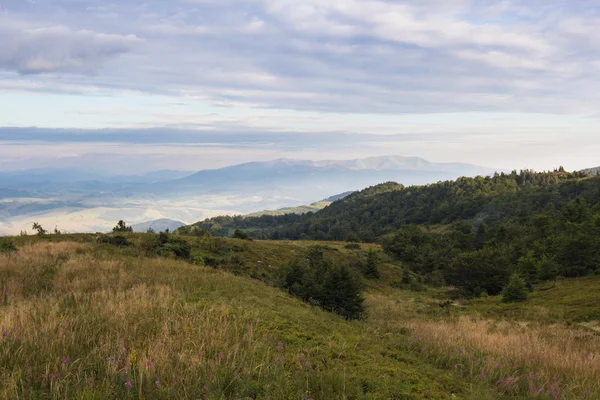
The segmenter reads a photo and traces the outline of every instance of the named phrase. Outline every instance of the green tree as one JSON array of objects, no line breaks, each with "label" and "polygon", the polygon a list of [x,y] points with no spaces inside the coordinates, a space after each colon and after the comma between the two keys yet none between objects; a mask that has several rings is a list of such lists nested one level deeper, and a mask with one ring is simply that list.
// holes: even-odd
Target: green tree
[{"label": "green tree", "polygon": [[232,238],[240,239],[245,240],[249,239],[249,237],[247,233],[238,229],[236,229],[232,236]]},{"label": "green tree", "polygon": [[524,280],[516,274],[513,274],[510,279],[509,283],[502,292],[502,302],[506,303],[515,302],[522,302],[526,300],[529,292]]},{"label": "green tree", "polygon": [[125,222],[123,220],[119,220],[117,224],[113,229],[113,232],[133,232],[133,228],[131,226],[127,226]]},{"label": "green tree", "polygon": [[518,261],[517,268],[519,274],[525,282],[526,285],[529,290],[533,290],[533,284],[538,283],[538,262],[535,258],[533,251],[528,251],[524,256],[520,257]]},{"label": "green tree", "polygon": [[319,297],[321,305],[324,309],[334,312],[348,319],[358,319],[363,315],[364,309],[364,299],[361,293],[361,287],[359,279],[345,266],[331,267],[323,285],[323,291]]},{"label": "green tree", "polygon": [[375,279],[380,279],[379,262],[376,252],[370,249],[366,254],[363,270],[364,275],[368,278]]},{"label": "green tree", "polygon": [[553,259],[547,257],[543,257],[538,263],[539,277],[542,280],[555,280],[559,274],[561,268],[559,264]]},{"label": "green tree", "polygon": [[42,236],[46,235],[47,232],[39,223],[35,222],[32,225],[32,229],[36,231],[37,231],[37,235]]},{"label": "green tree", "polygon": [[479,296],[484,291],[491,295],[498,295],[510,279],[509,261],[505,253],[498,249],[490,249],[486,248],[476,252],[468,252],[459,254],[451,268],[447,270],[446,277],[448,283],[455,285],[459,290],[468,295]]}]

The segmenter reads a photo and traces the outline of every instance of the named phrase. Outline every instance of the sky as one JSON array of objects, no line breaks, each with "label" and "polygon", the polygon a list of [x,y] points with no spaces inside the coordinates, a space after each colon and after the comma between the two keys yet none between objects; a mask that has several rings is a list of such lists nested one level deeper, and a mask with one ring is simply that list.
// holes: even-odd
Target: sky
[{"label": "sky", "polygon": [[277,158],[345,159],[382,155],[419,156],[435,162],[464,162],[505,169],[550,169],[562,165],[571,170],[600,165],[600,34],[600,2],[587,0],[408,0],[404,1],[374,0],[0,0],[0,170],[54,167],[96,169],[133,173],[162,169],[195,170]]}]

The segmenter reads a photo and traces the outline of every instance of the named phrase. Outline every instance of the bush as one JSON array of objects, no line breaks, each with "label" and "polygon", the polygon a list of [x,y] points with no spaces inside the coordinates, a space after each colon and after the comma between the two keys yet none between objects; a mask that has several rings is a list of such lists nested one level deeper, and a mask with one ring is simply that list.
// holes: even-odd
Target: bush
[{"label": "bush", "polygon": [[435,270],[429,274],[426,278],[426,283],[432,286],[437,288],[445,286],[446,284],[443,274],[441,270]]},{"label": "bush", "polygon": [[191,255],[191,246],[185,239],[173,237],[169,234],[165,232],[162,232],[157,235],[155,234],[145,234],[139,246],[146,256],[172,256],[183,259],[190,259]]},{"label": "bush", "polygon": [[344,246],[347,249],[353,250],[357,250],[361,249],[361,248],[360,244],[356,243],[350,243]]},{"label": "bush", "polygon": [[238,229],[236,229],[232,236],[232,238],[240,239],[244,240],[248,240],[249,238],[248,234]]},{"label": "bush", "polygon": [[500,294],[510,279],[510,263],[504,251],[497,249],[489,249],[487,248],[479,251],[462,253],[457,256],[452,265],[446,272],[446,278],[447,282],[456,286],[459,291],[465,295],[478,297],[483,290],[492,295]]},{"label": "bush", "polygon": [[0,239],[0,253],[10,253],[15,252],[18,250],[14,243],[9,239],[7,238],[2,238],[4,239]]},{"label": "bush", "polygon": [[347,266],[334,266],[329,261],[324,259],[323,250],[318,247],[313,247],[309,251],[305,259],[291,262],[280,271],[279,285],[295,296],[310,304],[318,305],[328,311],[334,312],[348,319],[357,319],[363,315],[364,308],[363,304],[364,300],[361,293],[360,279],[354,275]]},{"label": "bush", "polygon": [[130,246],[132,242],[129,242],[127,238],[121,235],[109,236],[111,235],[103,235],[96,240],[100,244],[105,244],[117,246],[121,247]]},{"label": "bush", "polygon": [[528,296],[529,291],[524,280],[516,274],[513,274],[510,279],[509,283],[504,289],[502,293],[502,302],[506,303],[517,302],[521,302],[526,300]]}]

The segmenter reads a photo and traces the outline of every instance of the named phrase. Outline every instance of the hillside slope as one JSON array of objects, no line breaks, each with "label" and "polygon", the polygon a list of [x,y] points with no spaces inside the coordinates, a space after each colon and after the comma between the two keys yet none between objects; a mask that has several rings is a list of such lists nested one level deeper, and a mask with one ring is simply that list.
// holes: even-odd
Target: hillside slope
[{"label": "hillside slope", "polygon": [[[128,245],[119,240],[108,244],[113,235],[59,235],[11,238],[18,250],[7,253],[0,246],[0,277],[4,295],[0,309],[0,398],[37,398],[254,399],[473,399],[569,399],[596,398],[600,393],[600,358],[600,337],[592,331],[597,327],[593,311],[600,300],[596,278],[575,279],[553,287],[540,287],[540,296],[518,306],[518,319],[512,319],[496,296],[476,302],[453,303],[448,309],[445,288],[413,291],[395,289],[394,279],[402,279],[402,268],[388,261],[381,264],[383,278],[370,282],[366,295],[367,313],[365,319],[351,322],[295,299],[284,292],[245,275],[261,278],[273,274],[317,243],[334,263],[353,263],[365,248],[377,251],[377,245],[365,245],[359,250],[348,249],[341,243],[244,241],[228,239],[186,238],[194,255],[186,260],[143,256],[146,242],[159,235],[125,234]],[[576,306],[587,309],[586,324],[570,319],[568,311]],[[195,265],[200,254],[204,260],[219,258],[211,268]],[[579,292],[564,302],[554,293]],[[547,313],[561,307],[566,313]],[[239,277],[224,271],[235,271]]]},{"label": "hillside slope", "polygon": [[290,239],[345,240],[351,235],[361,241],[373,241],[382,236],[394,232],[405,224],[447,224],[459,220],[508,219],[539,212],[548,204],[559,207],[580,196],[593,206],[597,204],[600,180],[582,172],[569,174],[563,171],[540,173],[522,171],[521,173],[497,174],[492,177],[460,178],[455,181],[446,181],[424,186],[413,186],[407,187],[392,182],[375,186],[353,194],[317,212],[303,215],[263,216],[255,218],[219,217],[194,224],[217,235],[226,235],[233,229],[246,229],[251,236],[262,239]]},{"label": "hillside slope", "polygon": [[18,242],[20,250],[17,256],[0,255],[0,270],[3,288],[8,294],[0,311],[0,366],[0,398],[131,398],[164,399],[205,398],[310,399],[391,399],[447,398],[453,394],[465,395],[466,385],[454,381],[449,371],[445,372],[395,348],[394,340],[374,337],[367,324],[349,321],[305,304],[276,289],[254,280],[175,260],[146,258],[110,247],[100,246],[80,235],[73,241],[47,241],[27,238]]}]

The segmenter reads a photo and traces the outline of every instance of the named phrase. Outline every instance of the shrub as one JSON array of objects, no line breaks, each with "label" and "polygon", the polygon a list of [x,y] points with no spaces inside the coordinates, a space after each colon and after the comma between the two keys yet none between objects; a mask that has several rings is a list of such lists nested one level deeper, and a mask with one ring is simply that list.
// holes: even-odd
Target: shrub
[{"label": "shrub", "polygon": [[487,249],[479,250],[481,251],[461,253],[454,261],[452,266],[446,272],[446,280],[451,284],[455,285],[459,291],[468,296],[473,296],[478,297],[484,289],[491,295],[499,295],[510,279],[510,263],[504,251],[497,249]]},{"label": "shrub", "polygon": [[162,232],[157,235],[155,234],[145,234],[139,246],[146,256],[172,256],[183,259],[190,259],[191,255],[191,246],[185,239],[173,237],[169,234],[165,232]]},{"label": "shrub", "polygon": [[240,239],[244,240],[248,240],[249,238],[248,234],[238,229],[236,229],[232,236],[232,238]]},{"label": "shrub", "polygon": [[100,244],[105,244],[117,246],[121,247],[130,246],[131,242],[125,237],[121,235],[117,235],[113,236],[109,235],[103,235],[96,240]]},{"label": "shrub", "polygon": [[6,238],[2,238],[4,239],[0,239],[0,253],[10,253],[15,252],[18,250],[14,243],[10,239]]},{"label": "shrub", "polygon": [[334,266],[329,261],[324,259],[322,248],[312,247],[304,260],[296,260],[291,262],[280,271],[279,285],[295,296],[310,304],[318,305],[328,311],[334,312],[348,319],[357,319],[363,315],[364,308],[363,304],[364,300],[361,293],[360,279],[354,275],[347,266]]},{"label": "shrub", "polygon": [[357,243],[350,243],[344,246],[347,249],[354,250],[358,250],[362,247]]},{"label": "shrub", "polygon": [[521,302],[526,300],[528,296],[529,291],[524,280],[516,274],[513,274],[510,279],[509,283],[504,289],[502,293],[502,302],[506,303],[515,302]]},{"label": "shrub", "polygon": [[427,283],[433,287],[437,287],[436,288],[445,286],[446,284],[442,271],[438,269],[439,270],[435,270],[429,274],[426,278],[426,283]]}]

